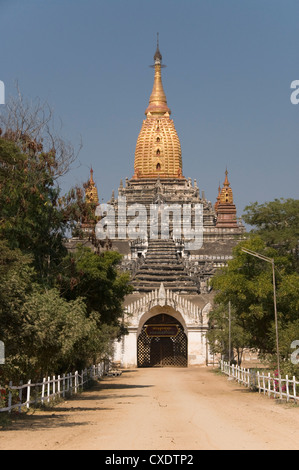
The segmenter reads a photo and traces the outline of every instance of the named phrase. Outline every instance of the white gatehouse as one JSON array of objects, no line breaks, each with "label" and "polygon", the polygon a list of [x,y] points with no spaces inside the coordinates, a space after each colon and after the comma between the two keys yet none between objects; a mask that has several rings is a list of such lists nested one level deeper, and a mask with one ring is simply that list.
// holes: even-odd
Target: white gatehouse
[{"label": "white gatehouse", "polygon": [[207,364],[210,360],[206,335],[208,328],[208,315],[212,307],[211,302],[201,296],[196,296],[191,300],[168,289],[161,283],[160,288],[141,296],[137,299],[129,302],[125,307],[125,322],[129,332],[119,342],[115,342],[114,355],[114,360],[120,362],[121,367],[181,366]]}]

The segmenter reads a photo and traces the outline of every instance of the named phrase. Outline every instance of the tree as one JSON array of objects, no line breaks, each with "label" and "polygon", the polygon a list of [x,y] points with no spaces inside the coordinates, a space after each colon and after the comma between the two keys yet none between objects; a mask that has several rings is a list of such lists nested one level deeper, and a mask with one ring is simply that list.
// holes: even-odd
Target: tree
[{"label": "tree", "polygon": [[265,241],[267,246],[271,246],[277,249],[283,255],[287,254],[291,257],[293,268],[299,272],[299,200],[291,199],[285,199],[281,198],[273,201],[262,204],[254,203],[246,207],[243,218],[246,223],[254,227],[251,232],[257,234]]},{"label": "tree", "polygon": [[28,366],[27,360],[23,354],[22,329],[24,319],[21,314],[22,308],[27,298],[32,294],[35,272],[32,266],[32,258],[24,254],[18,249],[11,250],[6,242],[0,240],[0,340],[4,342],[5,346],[5,366],[1,368],[3,374],[11,380],[17,377],[19,379],[22,374],[22,369],[26,373]]},{"label": "tree", "polygon": [[19,248],[25,253],[33,254],[35,267],[40,278],[46,280],[49,276],[51,268],[55,266],[66,252],[63,244],[64,226],[63,213],[59,210],[57,201],[59,193],[59,188],[55,186],[52,174],[52,170],[55,165],[55,155],[41,151],[22,153],[16,144],[11,141],[0,138],[0,238],[7,240],[11,248]]},{"label": "tree", "polygon": [[[298,353],[296,354],[295,348],[298,352],[299,346],[299,320],[297,315],[296,320],[286,323],[284,327],[280,329],[279,341],[280,349],[280,353],[282,360],[282,365],[283,373],[287,374],[291,377],[295,375],[298,380],[299,374],[299,357]],[[271,334],[272,341],[276,340],[275,339],[275,331],[272,329]],[[296,358],[292,359],[292,354],[295,354]],[[270,364],[274,361],[270,357]],[[276,366],[273,362],[273,368]]]},{"label": "tree", "polygon": [[229,318],[228,305],[221,304],[219,305],[215,305],[209,316],[209,329],[207,333],[207,338],[211,346],[211,352],[214,354],[219,354],[222,356],[228,356],[229,348],[229,336],[231,339],[231,349],[236,352],[237,363],[241,364],[243,352],[250,342],[250,333],[245,329],[244,322],[237,316],[235,309],[231,310],[230,332],[229,329]]},{"label": "tree", "polygon": [[218,347],[220,353],[221,338],[227,337],[227,326],[225,322],[225,317],[221,317],[220,313],[226,310],[230,300],[234,313],[232,324],[236,330],[234,334],[235,347],[248,347],[258,350],[261,357],[267,358],[276,357],[276,338],[272,271],[269,264],[242,251],[243,247],[266,256],[275,260],[276,293],[277,305],[280,355],[282,360],[281,365],[281,370],[288,370],[291,351],[290,346],[293,341],[298,339],[296,335],[298,331],[299,297],[299,274],[291,270],[291,262],[287,252],[284,257],[278,250],[268,247],[263,239],[256,235],[251,235],[247,240],[238,244],[233,251],[233,259],[229,261],[227,266],[218,271],[212,280],[212,284],[216,292],[215,301],[219,308],[212,312],[210,319],[213,329],[208,334],[214,348]]},{"label": "tree", "polygon": [[19,94],[17,100],[10,101],[5,115],[1,116],[0,143],[0,340],[5,343],[6,363],[2,370],[8,380],[39,378],[41,374],[57,373],[87,366],[109,351],[112,340],[124,332],[122,303],[125,295],[130,292],[128,275],[119,273],[118,267],[121,257],[118,253],[106,252],[99,255],[90,250],[80,248],[72,255],[68,255],[64,243],[64,236],[67,230],[74,227],[84,219],[92,220],[95,211],[84,200],[84,188],[73,188],[65,197],[61,195],[57,179],[66,172],[75,155],[71,148],[65,145],[63,140],[54,135],[50,127],[52,112],[39,101],[31,108]]},{"label": "tree", "polygon": [[82,146],[81,141],[77,152],[71,143],[65,141],[57,130],[55,124],[53,111],[47,102],[43,102],[38,98],[30,100],[24,98],[17,82],[16,87],[16,94],[9,97],[3,111],[0,116],[0,134],[5,139],[15,143],[23,153],[35,152],[36,151],[55,154],[55,166],[52,167],[53,177],[55,180],[65,174],[76,160]]},{"label": "tree", "polygon": [[49,105],[37,98],[32,101],[26,100],[22,95],[17,84],[17,95],[9,98],[0,117],[0,238],[8,240],[10,248],[19,248],[26,253],[33,253],[35,265],[39,278],[44,282],[48,282],[53,278],[52,273],[59,264],[60,260],[66,253],[63,243],[63,238],[71,222],[65,209],[59,203],[60,191],[58,179],[66,173],[77,158],[81,145],[76,153],[73,146],[62,138],[57,131],[52,110]]},{"label": "tree", "polygon": [[[36,281],[36,274],[30,256],[24,254],[18,249],[11,250],[5,242],[0,241],[0,340],[4,342],[6,355],[5,365],[1,366],[2,374],[1,380],[17,380],[39,379],[43,376],[60,373],[83,368],[94,363],[109,352],[111,341],[125,331],[122,322],[122,296],[128,291],[127,278],[118,274],[116,266],[118,258],[106,253],[101,257],[87,250],[88,255],[82,252],[79,265],[73,267],[79,276],[77,290],[74,291],[73,279],[68,277],[69,290],[62,295],[58,288],[47,288]],[[95,297],[96,286],[106,290]]]},{"label": "tree", "polygon": [[42,292],[38,289],[27,299],[22,308],[22,315],[24,319],[22,330],[23,354],[27,355],[34,367],[35,376],[40,377],[75,369],[83,368],[97,356],[101,350],[100,346],[101,340],[96,320],[93,315],[86,316],[86,306],[82,298],[78,298],[72,301],[67,301],[59,296],[59,290],[52,289]]},{"label": "tree", "polygon": [[[288,313],[283,309],[280,290],[284,283],[285,273],[288,268],[288,259],[284,257],[279,256],[274,248],[268,248],[260,237],[256,236],[246,241],[239,243],[235,248],[233,252],[233,259],[228,262],[228,266],[220,270],[215,276],[212,281],[212,285],[217,291],[215,299],[217,304],[226,305],[230,301],[236,312],[236,318],[237,324],[247,332],[248,347],[258,349],[262,352],[273,352],[275,349],[275,342],[273,345],[269,335],[274,321],[274,308],[273,293],[272,272],[269,265],[254,257],[247,254],[242,251],[243,246],[248,249],[275,259],[275,265],[279,270],[276,277],[277,287],[278,314],[281,322],[285,321]],[[291,315],[289,308],[288,314]]]},{"label": "tree", "polygon": [[[59,209],[63,214],[63,219],[68,231],[74,237],[81,239],[86,238],[86,234],[83,229],[83,224],[93,225],[95,229],[98,218],[95,213],[96,211],[96,204],[86,201],[85,194],[85,189],[88,185],[87,181],[82,187],[77,185],[77,186],[71,188],[68,193],[58,198]],[[97,240],[95,236],[95,230],[88,236],[93,239],[91,240],[93,244],[97,249],[100,245],[100,240]]]},{"label": "tree", "polygon": [[62,296],[68,300],[72,300],[78,297],[84,297],[87,308],[87,314],[94,312],[98,312],[99,325],[104,324],[120,328],[121,332],[123,313],[123,301],[125,296],[130,293],[132,289],[129,283],[129,274],[120,272],[118,267],[122,257],[120,254],[114,251],[105,251],[99,255],[94,252],[89,248],[79,245],[74,253],[69,254],[64,260],[60,274],[58,276],[58,284]]}]

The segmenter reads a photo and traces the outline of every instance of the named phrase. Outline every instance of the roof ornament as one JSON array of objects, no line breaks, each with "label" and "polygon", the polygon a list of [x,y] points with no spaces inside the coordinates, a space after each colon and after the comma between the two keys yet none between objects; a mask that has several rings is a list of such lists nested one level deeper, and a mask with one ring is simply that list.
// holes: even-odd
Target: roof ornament
[{"label": "roof ornament", "polygon": [[151,68],[155,68],[156,65],[160,65],[161,68],[165,68],[167,66],[162,64],[162,55],[159,48],[159,33],[157,33],[157,44],[156,51],[154,57],[154,65],[150,65]]},{"label": "roof ornament", "polygon": [[161,64],[162,60],[162,56],[159,49],[159,33],[157,33],[157,46],[156,51],[154,56],[155,64],[157,64],[155,63]]},{"label": "roof ornament", "polygon": [[226,187],[229,187],[230,185],[229,181],[228,180],[228,171],[226,166],[225,176],[225,180],[223,184],[225,188]]},{"label": "roof ornament", "polygon": [[149,101],[149,105],[144,114],[151,116],[152,114],[157,115],[163,115],[167,112],[170,116],[171,111],[167,105],[167,101],[165,93],[162,84],[161,69],[167,67],[164,65],[162,65],[162,56],[159,47],[159,33],[157,33],[157,46],[156,51],[154,57],[154,65],[149,66],[155,69],[154,82],[152,92]]}]

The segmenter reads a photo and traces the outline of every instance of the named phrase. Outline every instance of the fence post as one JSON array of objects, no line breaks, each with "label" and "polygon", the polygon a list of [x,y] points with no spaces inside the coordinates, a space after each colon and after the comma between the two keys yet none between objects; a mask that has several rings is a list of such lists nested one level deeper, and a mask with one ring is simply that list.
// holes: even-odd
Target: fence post
[{"label": "fence post", "polygon": [[44,402],[45,390],[45,386],[46,378],[43,378],[42,386],[42,390],[41,403],[43,406]]},{"label": "fence post", "polygon": [[12,381],[10,381],[9,384],[8,402],[9,413],[11,412],[12,400],[12,392],[10,387],[12,387]]},{"label": "fence post", "polygon": [[50,399],[50,378],[48,375],[47,384],[47,403],[49,403]]},{"label": "fence post", "polygon": [[271,394],[271,375],[272,374],[268,373],[268,395],[270,398]]},{"label": "fence post", "polygon": [[30,379],[27,384],[27,395],[26,406],[28,410],[30,406],[30,393],[31,383],[31,379]]},{"label": "fence post", "polygon": [[38,401],[38,386],[39,385],[35,384],[34,389],[34,406],[36,406]]},{"label": "fence post", "polygon": [[265,376],[263,373],[262,377],[263,381],[262,382],[263,392],[265,396],[266,390],[265,380]]},{"label": "fence post", "polygon": [[74,378],[75,384],[74,386],[75,390],[75,394],[77,394],[78,388],[78,371],[75,371],[75,375]]},{"label": "fence post", "polygon": [[289,382],[288,375],[286,375],[286,393],[287,397],[286,397],[287,399],[287,403],[289,400]]},{"label": "fence post", "polygon": [[259,393],[261,392],[260,385],[260,373],[261,372],[257,371],[257,385]]},{"label": "fence post", "polygon": [[23,382],[21,379],[19,386],[20,384],[19,397],[19,413],[21,413],[22,399],[22,393],[23,389],[22,388]]},{"label": "fence post", "polygon": [[62,394],[64,398],[65,396],[65,372],[63,375],[63,391]]}]

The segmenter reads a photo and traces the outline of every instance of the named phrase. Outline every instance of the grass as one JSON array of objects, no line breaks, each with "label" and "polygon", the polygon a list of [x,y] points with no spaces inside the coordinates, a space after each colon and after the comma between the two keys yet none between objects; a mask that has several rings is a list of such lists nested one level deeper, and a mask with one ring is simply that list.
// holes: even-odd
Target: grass
[{"label": "grass", "polygon": [[5,429],[10,425],[12,421],[12,417],[11,417],[10,413],[6,412],[2,412],[1,414],[0,412],[0,430],[4,430]]}]

